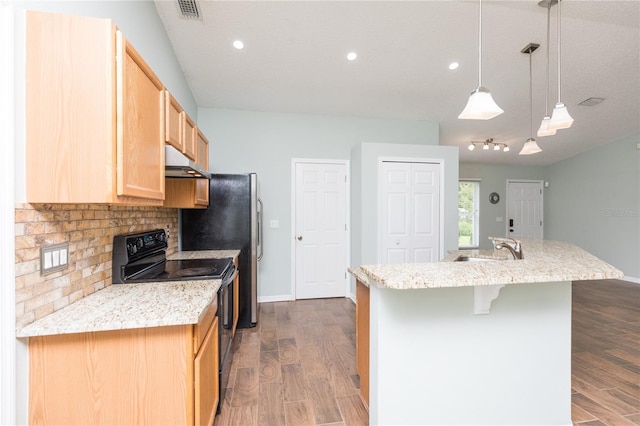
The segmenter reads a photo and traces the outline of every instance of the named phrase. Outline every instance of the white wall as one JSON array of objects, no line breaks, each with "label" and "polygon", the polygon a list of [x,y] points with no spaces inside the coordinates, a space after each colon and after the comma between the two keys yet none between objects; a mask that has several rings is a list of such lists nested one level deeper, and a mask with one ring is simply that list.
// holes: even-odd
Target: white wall
[{"label": "white wall", "polygon": [[546,219],[545,234],[547,239],[564,240],[575,244],[621,270],[630,279],[640,283],[640,150],[636,147],[640,140],[640,135],[637,134],[552,165],[547,168],[546,179],[550,182],[550,186],[545,192],[545,213]]},{"label": "white wall", "polygon": [[[438,145],[438,124],[434,122],[306,115],[300,114],[284,114],[199,108],[198,123],[210,140],[210,169],[217,173],[237,173],[254,172],[258,174],[260,196],[264,202],[264,257],[259,263],[259,300],[289,299],[292,295],[291,256],[291,158],[333,159],[350,160],[351,149],[359,143],[366,141],[394,144]],[[279,220],[279,228],[273,229],[268,226],[271,220]],[[352,205],[359,195],[352,193]]]},{"label": "white wall", "polygon": [[16,374],[16,356],[17,344],[15,336],[15,269],[14,265],[15,259],[14,236],[15,231],[14,208],[14,143],[13,72],[13,9],[0,2],[0,57],[4,59],[0,63],[0,126],[3,130],[0,134],[0,144],[3,148],[3,154],[0,158],[0,181],[4,186],[0,200],[0,283],[0,357],[0,424],[5,425],[16,424],[17,379]]}]

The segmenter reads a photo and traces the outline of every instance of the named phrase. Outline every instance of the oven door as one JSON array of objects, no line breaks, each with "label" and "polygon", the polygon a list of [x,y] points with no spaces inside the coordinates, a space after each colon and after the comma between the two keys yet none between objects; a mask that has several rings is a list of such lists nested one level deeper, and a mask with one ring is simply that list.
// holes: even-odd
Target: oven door
[{"label": "oven door", "polygon": [[233,340],[233,285],[231,285],[237,273],[236,267],[232,265],[233,271],[224,278],[218,293],[218,300],[219,354],[219,388],[220,402],[218,406],[218,413],[220,412],[228,383],[231,363],[231,348]]}]

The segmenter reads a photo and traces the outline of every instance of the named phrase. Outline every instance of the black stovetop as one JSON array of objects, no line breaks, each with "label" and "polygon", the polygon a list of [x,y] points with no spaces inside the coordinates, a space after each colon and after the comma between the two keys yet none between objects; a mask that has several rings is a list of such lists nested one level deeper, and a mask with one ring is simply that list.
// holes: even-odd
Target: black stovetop
[{"label": "black stovetop", "polygon": [[113,283],[154,282],[181,280],[221,279],[229,277],[235,269],[232,258],[166,260],[167,238],[164,230],[157,229],[150,231],[132,234],[118,235],[114,237],[112,264],[112,272]]}]

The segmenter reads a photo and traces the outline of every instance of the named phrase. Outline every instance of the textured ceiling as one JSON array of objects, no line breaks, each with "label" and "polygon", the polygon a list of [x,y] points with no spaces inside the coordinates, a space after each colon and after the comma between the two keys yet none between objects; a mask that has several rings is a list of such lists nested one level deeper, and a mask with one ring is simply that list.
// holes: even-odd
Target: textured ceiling
[{"label": "textured ceiling", "polygon": [[[462,120],[456,119],[478,79],[478,1],[200,1],[201,20],[181,18],[176,1],[155,1],[156,7],[199,107],[278,112],[353,116],[436,121],[440,123],[440,145],[460,146],[461,161],[509,164],[547,165],[640,131],[640,1],[591,1],[563,0],[562,7],[562,99],[576,121],[571,128],[537,140],[544,152],[530,156],[516,155],[530,134],[529,91],[529,56],[520,52],[530,41],[542,45],[533,55],[533,125],[536,132],[545,109],[546,32],[547,10],[533,1],[483,1],[483,83],[506,113],[488,121]],[[551,14],[550,110],[557,100],[556,5]],[[465,149],[470,140],[484,140],[490,138],[512,147],[509,153]],[[593,108],[577,105],[591,96],[607,99]],[[358,52],[358,59],[350,63],[344,56],[351,50]],[[240,51],[231,46],[235,39],[241,39],[246,47]],[[447,70],[452,60],[461,63],[456,71]]]}]

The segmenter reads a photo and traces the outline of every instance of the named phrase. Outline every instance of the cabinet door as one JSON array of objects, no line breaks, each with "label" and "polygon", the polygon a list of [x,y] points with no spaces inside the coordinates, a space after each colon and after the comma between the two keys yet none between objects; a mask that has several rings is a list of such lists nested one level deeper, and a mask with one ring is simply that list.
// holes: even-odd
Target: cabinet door
[{"label": "cabinet door", "polygon": [[112,203],[115,193],[115,157],[116,123],[114,103],[116,90],[115,55],[115,26],[111,20],[28,11],[25,15],[26,32],[25,69],[25,95],[26,181],[27,201],[35,203]]},{"label": "cabinet door", "polygon": [[161,82],[130,43],[117,31],[117,77],[117,118],[118,122],[117,155],[117,196],[128,196],[160,200],[164,200],[164,89]]},{"label": "cabinet door", "polygon": [[183,131],[183,140],[184,146],[182,152],[189,158],[194,161],[196,161],[197,128],[195,124],[191,118],[184,112],[182,113]]},{"label": "cabinet door", "polygon": [[219,399],[218,356],[218,318],[216,317],[211,326],[198,353],[195,358],[194,364],[195,382],[195,425],[212,425],[216,414]]},{"label": "cabinet door", "polygon": [[209,203],[209,179],[173,178],[166,178],[165,183],[165,194],[164,207],[179,208],[206,208]]},{"label": "cabinet door", "polygon": [[209,147],[208,140],[199,128],[197,131],[197,143],[196,163],[201,166],[204,170],[209,171]]},{"label": "cabinet door", "polygon": [[205,207],[209,205],[209,179],[195,179],[195,197],[194,201],[196,206],[203,206]]},{"label": "cabinet door", "polygon": [[183,151],[183,145],[182,112],[182,108],[172,95],[167,91],[165,89],[165,142],[173,146],[181,152]]}]

